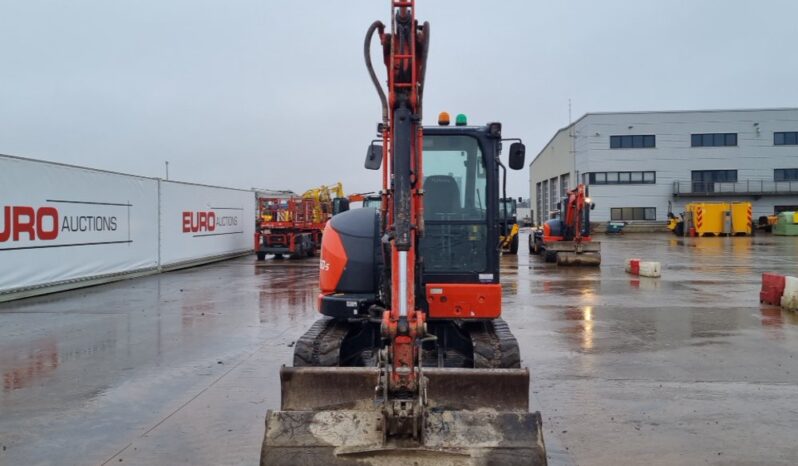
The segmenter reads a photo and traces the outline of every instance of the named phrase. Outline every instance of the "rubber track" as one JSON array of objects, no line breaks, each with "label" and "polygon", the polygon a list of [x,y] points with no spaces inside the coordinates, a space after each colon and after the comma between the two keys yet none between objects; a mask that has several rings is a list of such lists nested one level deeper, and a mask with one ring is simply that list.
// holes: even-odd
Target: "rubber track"
[{"label": "rubber track", "polygon": [[347,322],[340,322],[328,317],[323,317],[315,322],[302,337],[297,340],[294,351],[294,367],[306,367],[310,366],[323,367],[339,366],[339,361],[341,345],[349,330]]},{"label": "rubber track", "polygon": [[512,334],[506,322],[502,319],[496,319],[492,321],[476,323],[469,327],[473,348],[474,368],[520,368],[520,352],[517,340]]}]

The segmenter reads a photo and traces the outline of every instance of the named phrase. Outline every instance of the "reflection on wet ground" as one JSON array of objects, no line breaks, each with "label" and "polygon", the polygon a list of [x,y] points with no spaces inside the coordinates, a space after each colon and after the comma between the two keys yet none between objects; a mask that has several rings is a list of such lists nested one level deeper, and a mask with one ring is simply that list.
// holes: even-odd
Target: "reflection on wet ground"
[{"label": "reflection on wet ground", "polygon": [[312,306],[317,292],[317,263],[305,261],[255,268],[249,257],[213,265],[0,305],[0,372],[4,378],[0,400],[0,464],[101,464],[111,459],[143,464],[228,464],[251,463],[257,457],[265,410],[279,404],[279,389],[276,376],[280,365],[290,361],[291,344],[317,316]]},{"label": "reflection on wet ground", "polygon": [[[786,237],[676,239],[665,235],[629,236],[602,238],[603,267],[590,269],[559,268],[522,253],[502,258],[503,314],[521,343],[522,358],[533,374],[533,409],[541,409],[552,464],[794,464],[798,454],[794,434],[798,429],[798,315],[772,306],[759,306],[758,295],[761,271],[797,274],[798,242]],[[0,464],[252,464],[257,461],[265,411],[279,405],[278,366],[290,363],[293,342],[316,318],[318,260],[272,261],[255,267],[253,258],[242,258],[213,265],[0,305],[0,372],[4,380],[0,401]],[[663,278],[631,277],[623,272],[624,260],[631,257],[663,262]]]},{"label": "reflection on wet ground", "polygon": [[[524,361],[532,371],[536,404],[543,412],[546,435],[557,440],[550,450],[553,464],[705,464],[796,464],[798,448],[788,433],[798,430],[798,315],[758,303],[761,272],[769,271],[795,275],[798,241],[783,237],[675,239],[665,235],[641,236],[601,237],[603,263],[601,269],[569,269],[547,264],[523,254],[517,258],[517,296],[507,295],[503,312],[521,342]],[[622,271],[625,260],[632,257],[662,262],[663,278],[630,277]]]}]

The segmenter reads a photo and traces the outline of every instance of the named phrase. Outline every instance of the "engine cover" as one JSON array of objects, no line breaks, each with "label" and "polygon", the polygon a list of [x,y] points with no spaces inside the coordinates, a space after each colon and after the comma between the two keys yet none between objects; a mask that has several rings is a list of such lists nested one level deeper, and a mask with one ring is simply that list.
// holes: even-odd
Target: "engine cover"
[{"label": "engine cover", "polygon": [[380,249],[379,220],[378,210],[371,208],[359,208],[335,215],[326,225],[322,239],[320,267],[320,312],[331,317],[346,318],[366,312],[370,305],[377,302],[380,269],[383,262]]}]

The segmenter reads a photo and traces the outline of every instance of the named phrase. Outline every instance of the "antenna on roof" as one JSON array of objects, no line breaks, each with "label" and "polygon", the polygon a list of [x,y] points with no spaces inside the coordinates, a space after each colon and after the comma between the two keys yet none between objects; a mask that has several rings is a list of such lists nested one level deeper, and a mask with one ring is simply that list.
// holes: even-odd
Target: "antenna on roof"
[{"label": "antenna on roof", "polygon": [[570,125],[572,122],[572,105],[570,97],[568,100],[568,124]]}]

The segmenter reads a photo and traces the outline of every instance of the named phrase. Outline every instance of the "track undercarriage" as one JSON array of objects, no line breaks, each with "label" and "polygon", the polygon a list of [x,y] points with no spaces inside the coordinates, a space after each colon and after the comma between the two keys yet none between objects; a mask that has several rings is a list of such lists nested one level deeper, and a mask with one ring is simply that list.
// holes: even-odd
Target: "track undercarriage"
[{"label": "track undercarriage", "polygon": [[[437,338],[422,344],[422,366],[444,368],[520,368],[520,353],[517,341],[503,319],[481,321],[428,321],[428,332]],[[337,320],[326,317],[318,320],[295,344],[294,367],[376,367],[378,350],[382,347],[379,324],[367,319]]]}]

